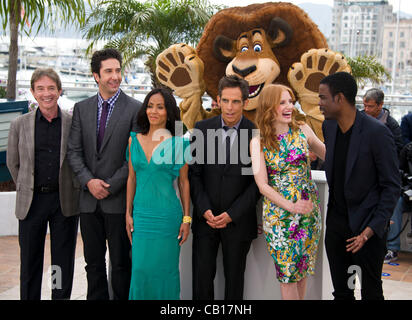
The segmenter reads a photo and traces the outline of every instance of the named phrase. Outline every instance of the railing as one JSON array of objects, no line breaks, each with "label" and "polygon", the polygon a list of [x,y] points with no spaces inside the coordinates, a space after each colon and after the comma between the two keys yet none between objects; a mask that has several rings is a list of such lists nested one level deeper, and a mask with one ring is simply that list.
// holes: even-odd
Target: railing
[{"label": "railing", "polygon": [[1,106],[0,111],[0,182],[9,181],[11,178],[10,174],[6,166],[6,153],[7,149],[8,137],[10,126],[11,121],[22,114],[27,113],[28,109],[27,101],[0,101]]},{"label": "railing", "polygon": [[[66,81],[62,82],[63,93],[70,97],[70,93],[83,93],[86,95],[94,95],[97,91],[98,86],[97,85],[92,78],[88,81]],[[151,89],[151,84],[147,84],[135,83],[128,84],[123,82],[121,85],[122,90],[129,95],[134,97],[138,94],[147,94]],[[30,80],[18,80],[16,86],[18,93],[20,89],[30,89]],[[7,80],[4,79],[0,79],[0,83],[7,83]]]},{"label": "railing", "polygon": [[[400,124],[401,118],[409,112],[412,112],[412,95],[385,95],[384,104],[384,108],[386,108],[390,111],[390,115]],[[363,109],[363,100],[361,95],[358,95],[356,99],[356,105],[359,109]]]},{"label": "railing", "polygon": [[[96,93],[98,88],[93,78],[89,78],[85,81],[63,81],[62,85],[63,87],[63,95],[74,103]],[[400,123],[402,117],[409,112],[412,112],[412,95],[385,95],[384,107],[390,110],[392,116]],[[146,95],[152,88],[151,84],[139,83],[126,83],[124,80],[121,87],[124,92],[133,97],[142,101]],[[30,89],[30,80],[18,80],[16,85],[18,92]],[[357,95],[356,104],[359,109],[363,109],[362,95]],[[203,107],[210,107],[211,103],[211,98],[205,94]],[[5,83],[6,79],[0,79],[0,85]],[[178,103],[182,100],[178,97],[176,97]]]},{"label": "railing", "polygon": [[[73,107],[74,103],[96,94],[98,87],[93,78],[90,78],[86,81],[62,81],[63,96],[59,104],[61,106],[65,109],[70,109]],[[123,81],[120,87],[124,92],[142,102],[147,94],[151,91],[153,85],[145,83],[127,83]],[[35,102],[35,101],[30,92],[30,80],[18,80],[16,84],[16,91],[18,92],[18,96],[22,99],[28,100],[29,102]],[[212,100],[206,93],[202,98],[204,107],[210,107]],[[7,81],[4,79],[0,79],[0,86],[5,86]],[[178,105],[182,99],[176,96],[175,97]]]}]

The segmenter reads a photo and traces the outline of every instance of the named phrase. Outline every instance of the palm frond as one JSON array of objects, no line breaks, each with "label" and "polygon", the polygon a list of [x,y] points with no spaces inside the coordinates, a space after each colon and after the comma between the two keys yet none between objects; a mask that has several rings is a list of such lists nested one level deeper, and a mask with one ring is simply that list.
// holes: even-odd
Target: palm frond
[{"label": "palm frond", "polygon": [[390,74],[381,63],[378,62],[376,56],[357,56],[353,58],[347,56],[346,58],[352,69],[352,74],[356,80],[359,87],[364,87],[369,79],[373,84],[381,85],[386,81],[391,81],[391,76]]},{"label": "palm frond", "polygon": [[149,0],[142,2],[135,0],[101,0],[96,2],[92,12],[87,18],[83,30],[85,38],[91,40],[88,49],[88,53],[99,40],[106,40],[110,46],[117,48],[123,54],[125,67],[136,58],[146,56],[145,64],[152,74],[152,79],[155,79],[155,63],[157,55],[173,44],[183,42],[196,46],[202,34],[204,27],[211,17],[220,7],[211,5],[208,0]]},{"label": "palm frond", "polygon": [[28,34],[32,34],[36,35],[42,28],[46,26],[50,29],[57,24],[59,28],[64,28],[69,25],[83,25],[86,19],[85,4],[83,0],[29,0],[11,1],[3,0],[0,6],[0,17],[3,22],[3,28],[5,29],[9,22],[10,12],[13,11],[20,29],[25,31]]}]

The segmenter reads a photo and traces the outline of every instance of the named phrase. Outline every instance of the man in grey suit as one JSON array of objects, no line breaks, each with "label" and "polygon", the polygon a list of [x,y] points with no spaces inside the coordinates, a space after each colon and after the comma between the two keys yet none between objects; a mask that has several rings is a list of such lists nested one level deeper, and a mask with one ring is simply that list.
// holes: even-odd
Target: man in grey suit
[{"label": "man in grey suit", "polygon": [[69,166],[66,155],[67,141],[71,124],[71,115],[59,108],[57,101],[62,91],[61,82],[57,73],[51,69],[36,69],[33,74],[31,80],[31,91],[39,106],[37,110],[18,117],[11,124],[8,138],[7,161],[7,166],[16,185],[16,206],[15,213],[19,221],[19,240],[21,261],[20,274],[20,294],[22,300],[40,300],[43,269],[44,249],[45,239],[48,223],[50,228],[52,285],[52,299],[69,299],[71,294],[73,279],[75,250],[78,226],[78,205],[79,185]]},{"label": "man in grey suit", "polygon": [[117,50],[111,48],[94,52],[91,62],[92,73],[99,88],[99,94],[75,104],[74,108],[72,125],[68,145],[68,156],[69,162],[81,185],[79,208],[80,212],[80,225],[84,248],[88,284],[87,299],[92,300],[105,300],[109,298],[105,259],[107,239],[112,270],[111,279],[114,299],[127,299],[129,294],[131,261],[129,256],[130,244],[126,232],[125,220],[126,204],[126,185],[128,174],[128,164],[125,157],[128,140],[131,131],[137,131],[137,113],[142,104],[123,93],[119,88],[122,80],[121,69],[122,58]]}]

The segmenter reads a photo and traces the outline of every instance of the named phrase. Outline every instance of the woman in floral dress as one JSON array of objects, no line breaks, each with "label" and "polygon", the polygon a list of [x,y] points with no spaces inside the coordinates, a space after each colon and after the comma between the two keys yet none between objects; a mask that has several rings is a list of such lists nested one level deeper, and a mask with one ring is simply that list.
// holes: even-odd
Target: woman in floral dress
[{"label": "woman in floral dress", "polygon": [[280,85],[269,85],[264,88],[259,97],[256,121],[261,136],[254,137],[251,142],[252,165],[256,182],[264,198],[263,203],[263,227],[270,255],[274,260],[277,278],[280,282],[282,299],[303,299],[305,295],[307,275],[313,274],[321,228],[321,221],[318,192],[315,184],[311,178],[309,155],[309,149],[323,160],[325,155],[325,146],[316,136],[310,127],[304,123],[296,120],[297,111],[294,107],[294,95],[290,88]]}]

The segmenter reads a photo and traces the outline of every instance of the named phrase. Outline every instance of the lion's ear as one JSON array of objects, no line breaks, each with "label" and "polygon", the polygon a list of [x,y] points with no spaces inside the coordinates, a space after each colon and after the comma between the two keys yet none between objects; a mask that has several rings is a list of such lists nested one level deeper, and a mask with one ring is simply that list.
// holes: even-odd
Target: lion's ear
[{"label": "lion's ear", "polygon": [[291,27],[286,21],[281,18],[277,17],[276,17],[271,20],[267,34],[270,37],[272,49],[274,47],[280,47],[285,46],[289,44],[291,40],[293,35],[293,31]]},{"label": "lion's ear", "polygon": [[219,35],[214,39],[213,50],[214,54],[217,59],[223,62],[230,62],[236,55],[236,41],[229,38],[223,35]]}]

